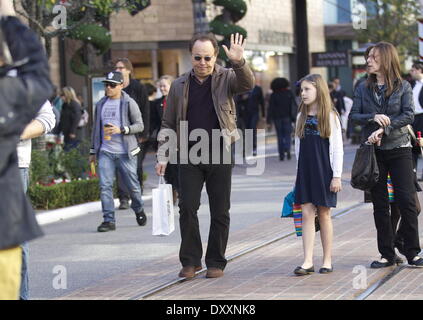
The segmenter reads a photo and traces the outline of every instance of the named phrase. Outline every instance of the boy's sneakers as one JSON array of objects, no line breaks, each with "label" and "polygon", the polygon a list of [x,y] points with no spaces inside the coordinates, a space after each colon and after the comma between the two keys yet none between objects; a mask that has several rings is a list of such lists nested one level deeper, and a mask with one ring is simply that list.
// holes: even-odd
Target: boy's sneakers
[{"label": "boy's sneakers", "polygon": [[97,229],[98,232],[103,232],[114,231],[116,228],[115,223],[111,222],[103,222]]},{"label": "boy's sneakers", "polygon": [[144,212],[144,210],[140,211],[139,213],[135,213],[136,217],[136,220],[139,226],[145,226],[147,222],[147,218]]}]

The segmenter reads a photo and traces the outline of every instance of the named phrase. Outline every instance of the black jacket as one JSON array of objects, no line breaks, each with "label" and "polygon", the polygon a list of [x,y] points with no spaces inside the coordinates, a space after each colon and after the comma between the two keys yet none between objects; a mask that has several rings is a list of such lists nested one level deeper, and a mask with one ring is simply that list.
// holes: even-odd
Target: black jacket
[{"label": "black jacket", "polygon": [[268,122],[271,120],[281,119],[282,118],[289,119],[295,123],[298,109],[293,93],[287,89],[286,90],[282,90],[274,92],[270,96],[268,112]]},{"label": "black jacket", "polygon": [[151,107],[150,120],[150,135],[154,135],[156,133],[157,135],[158,131],[160,131],[164,108],[164,101],[165,97],[162,97],[155,100],[150,103]]},{"label": "black jacket", "polygon": [[70,103],[64,103],[62,107],[62,111],[60,116],[60,120],[58,130],[59,132],[63,132],[65,139],[69,139],[69,134],[74,134],[76,135],[79,122],[81,118],[82,114],[81,105],[77,102],[72,100]]},{"label": "black jacket", "polygon": [[31,206],[24,193],[18,169],[16,150],[20,135],[27,124],[33,119],[40,108],[53,92],[49,76],[49,70],[43,47],[42,47],[35,34],[15,17],[7,17],[1,19],[0,23],[14,62],[20,62],[13,67],[17,72],[16,76],[5,76],[5,68],[0,68],[0,120],[0,193],[2,197],[0,204],[0,250],[14,247],[42,235],[42,232],[37,223]]},{"label": "black jacket", "polygon": [[139,107],[144,125],[144,131],[137,136],[144,138],[148,138],[150,131],[149,127],[150,123],[150,103],[148,99],[148,95],[147,90],[144,85],[137,80],[131,78],[129,85],[123,89],[131,98],[135,100]]},{"label": "black jacket", "polygon": [[379,129],[379,125],[373,120],[376,114],[385,114],[390,118],[391,124],[386,128],[382,139],[381,146],[376,148],[386,150],[390,150],[406,144],[409,140],[407,125],[413,123],[414,119],[414,108],[412,91],[411,86],[407,81],[403,80],[398,89],[393,92],[390,96],[386,98],[386,102],[381,105],[376,100],[373,89],[367,85],[366,81],[359,84],[354,93],[353,105],[348,118],[355,123],[363,125],[362,134],[362,140],[364,141],[375,131]]}]

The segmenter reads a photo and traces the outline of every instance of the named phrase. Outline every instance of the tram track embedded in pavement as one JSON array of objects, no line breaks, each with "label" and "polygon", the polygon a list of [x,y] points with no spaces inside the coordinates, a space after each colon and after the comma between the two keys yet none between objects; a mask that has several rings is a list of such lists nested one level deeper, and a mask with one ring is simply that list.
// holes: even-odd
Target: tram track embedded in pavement
[{"label": "tram track embedded in pavement", "polygon": [[[145,299],[165,290],[189,280],[182,278],[178,278],[164,283],[147,290],[139,293],[129,298],[128,300],[140,300]],[[228,263],[240,257],[267,246],[273,243],[284,239],[293,235],[295,235],[295,231],[293,231],[263,242],[259,244],[243,250],[237,253],[232,255],[227,258]],[[332,218],[339,218],[348,214],[352,212],[356,209],[362,206],[366,205],[366,203],[360,202],[352,205],[332,215]],[[204,273],[208,269],[204,268],[195,274],[197,275]]]},{"label": "tram track embedded in pavement", "polygon": [[366,289],[359,295],[353,300],[364,300],[366,299],[374,293],[385,284],[403,270],[408,266],[405,264],[400,264],[402,265],[398,265],[392,270],[387,274],[380,279],[378,280]]}]

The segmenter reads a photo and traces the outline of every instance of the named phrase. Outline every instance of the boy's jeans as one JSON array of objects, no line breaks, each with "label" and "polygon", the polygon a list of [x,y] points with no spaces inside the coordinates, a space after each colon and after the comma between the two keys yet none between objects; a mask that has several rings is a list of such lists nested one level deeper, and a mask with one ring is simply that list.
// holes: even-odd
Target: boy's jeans
[{"label": "boy's jeans", "polygon": [[142,212],[144,205],[141,193],[141,189],[137,174],[137,161],[136,157],[129,158],[128,154],[114,154],[104,151],[100,151],[99,160],[100,193],[104,222],[111,222],[115,223],[115,217],[114,213],[115,209],[113,195],[113,185],[116,167],[119,170],[125,183],[129,190],[131,199],[132,200],[131,207],[136,213]]}]

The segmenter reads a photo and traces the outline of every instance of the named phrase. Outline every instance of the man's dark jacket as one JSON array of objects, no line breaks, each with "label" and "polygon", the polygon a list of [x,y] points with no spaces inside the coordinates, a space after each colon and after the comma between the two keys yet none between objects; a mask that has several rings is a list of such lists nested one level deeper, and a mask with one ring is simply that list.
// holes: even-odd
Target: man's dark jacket
[{"label": "man's dark jacket", "polygon": [[[14,247],[42,235],[42,232],[36,221],[32,207],[24,193],[18,167],[16,149],[20,135],[25,127],[34,117],[42,105],[52,93],[52,87],[49,77],[49,70],[46,57],[43,48],[34,33],[14,17],[5,17],[0,20],[0,26],[14,62],[13,67],[0,67],[0,193],[1,197],[0,206],[0,250]],[[12,72],[6,73],[14,68]]]}]

